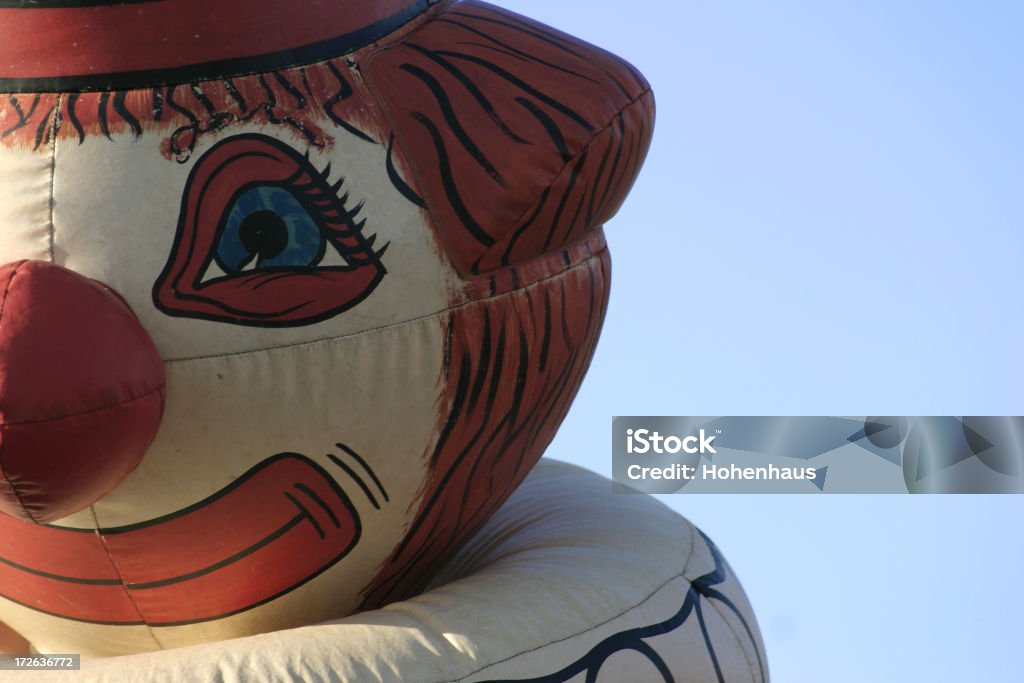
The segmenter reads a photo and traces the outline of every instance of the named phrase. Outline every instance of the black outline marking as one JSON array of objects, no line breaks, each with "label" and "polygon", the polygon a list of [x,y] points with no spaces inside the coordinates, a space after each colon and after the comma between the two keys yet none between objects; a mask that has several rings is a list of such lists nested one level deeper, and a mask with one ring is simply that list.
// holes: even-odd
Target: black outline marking
[{"label": "black outline marking", "polygon": [[[327,61],[325,65],[338,82],[339,90],[330,100],[322,105],[323,110],[330,120],[356,137],[373,144],[379,144],[372,137],[346,121],[334,112],[333,107],[351,96],[354,92],[350,84],[343,75],[331,61]],[[301,76],[305,79],[304,69]]]},{"label": "black outline marking", "polygon": [[[463,29],[499,46],[504,54],[518,57],[569,75],[597,84],[597,81],[583,74],[542,59],[534,55],[519,49],[490,35],[443,15],[442,18],[435,19],[435,23],[446,23],[458,26]],[[498,50],[496,48],[477,43],[473,44],[477,46],[486,49]]]},{"label": "black outline marking", "polygon": [[162,118],[164,110],[164,99],[163,88],[152,88],[153,104],[153,116],[155,121],[159,122]]},{"label": "black outline marking", "polygon": [[495,166],[477,146],[463,127],[454,108],[445,90],[433,75],[413,64],[406,63],[399,66],[399,70],[405,71],[424,83],[434,97],[449,129],[465,150],[487,174],[501,186],[506,186],[505,181]]},{"label": "black outline marking", "polygon": [[[519,226],[508,240],[508,244],[501,258],[501,264],[504,268],[510,266],[513,253],[517,242],[530,228],[545,207],[549,196],[551,192],[552,186],[548,185],[537,200],[534,210],[530,216]],[[485,257],[491,255],[486,251],[474,263],[472,268],[473,272],[479,272],[480,268],[480,261]]]},{"label": "black outline marking", "polygon": [[27,125],[30,118],[38,106],[41,96],[36,94],[33,99],[32,105],[26,115],[16,95],[12,95],[8,98],[11,105],[18,116],[18,121],[11,127],[3,131],[0,137],[5,137],[17,130]]},{"label": "black outline marking", "polygon": [[[72,126],[78,135],[79,140],[79,144],[84,143],[85,137],[85,132],[75,112],[75,107],[80,94],[78,93],[71,93],[68,98],[67,111],[69,120]],[[160,110],[162,110],[162,98],[159,103]],[[154,106],[154,114],[157,114],[157,108]]]},{"label": "black outline marking", "polygon": [[[0,557],[0,562],[17,570],[40,577],[62,582],[89,585],[121,585],[121,578],[105,579],[91,579],[63,576],[31,568],[25,565]],[[4,598],[11,599],[5,594]]]},{"label": "black outline marking", "polygon": [[405,43],[404,46],[418,52],[439,65],[459,81],[466,89],[488,117],[508,138],[520,144],[533,144],[528,140],[524,139],[511,130],[504,121],[497,113],[490,101],[473,81],[472,79],[450,62],[434,52],[414,43]]},{"label": "black outline marking", "polygon": [[498,10],[494,13],[504,15],[510,21],[504,21],[463,11],[456,10],[450,11],[448,15],[463,17],[467,19],[499,25],[524,33],[555,48],[584,60],[584,56],[562,43],[569,43],[565,34],[550,32],[544,25],[524,22],[520,16],[507,11],[501,11],[502,8],[495,7],[487,9]]},{"label": "black outline marking", "polygon": [[523,97],[518,97],[514,100],[522,106],[541,123],[553,143],[560,153],[563,163],[567,163],[572,159],[572,155],[569,150],[564,137],[557,124],[547,114],[528,99]]},{"label": "black outline marking", "polygon": [[126,98],[128,93],[125,91],[115,93],[113,100],[113,109],[127,124],[131,129],[135,139],[141,138],[143,131],[139,122],[129,110],[126,105]]},{"label": "black outline marking", "polygon": [[[471,392],[469,398],[468,411],[471,412],[475,409],[481,394],[490,366],[491,357],[492,331],[492,325],[483,325],[483,337],[481,341],[479,359],[479,363]],[[492,277],[491,283],[495,284]]]},{"label": "black outline marking", "polygon": [[439,50],[435,53],[440,56],[450,57],[473,63],[495,74],[504,80],[568,117],[589,133],[595,132],[594,126],[569,106],[543,93],[510,72],[494,63],[474,55],[447,50]]},{"label": "black outline marking", "polygon": [[[59,111],[55,103],[42,118],[36,130],[33,149],[38,149],[44,142],[48,143],[51,135],[58,129],[60,124]],[[51,122],[51,117],[57,111],[55,121]]]},{"label": "black outline marking", "polygon": [[388,494],[375,472],[370,466],[365,459],[360,456],[357,452],[346,445],[340,442],[335,444],[358,463],[366,471],[380,491],[385,502],[391,502]]},{"label": "black outline marking", "polygon": [[550,293],[549,288],[543,288],[543,314],[544,312],[541,349],[538,366],[538,370],[542,373],[546,371],[552,333],[552,317]]},{"label": "black outline marking", "polygon": [[375,509],[380,510],[381,506],[366,484],[349,465],[333,454],[328,453],[327,457],[347,474],[358,485]]},{"label": "black outline marking", "polygon": [[402,178],[394,164],[394,147],[395,137],[393,133],[389,137],[387,150],[386,163],[386,170],[389,178],[395,188],[408,200],[421,208],[426,208],[426,203],[422,197]]},{"label": "black outline marking", "polygon": [[437,126],[426,116],[419,112],[413,112],[412,116],[425,127],[433,142],[438,159],[439,171],[448,201],[466,229],[475,240],[487,247],[493,246],[496,242],[495,238],[486,232],[471,214],[462,199],[458,191],[443,138]]},{"label": "black outline marking", "polygon": [[[590,145],[582,149],[571,171],[568,183],[560,199],[554,215],[544,243],[544,250],[546,251],[550,249],[561,220],[562,214],[570,197],[573,193],[577,183],[590,154]],[[586,189],[585,187],[581,197],[586,197]],[[568,257],[566,257],[566,263],[568,264]]]},{"label": "black outline marking", "polygon": [[334,512],[320,496],[312,489],[303,483],[299,482],[293,484],[293,488],[302,492],[321,508],[324,510],[336,528],[340,528],[340,521]]}]

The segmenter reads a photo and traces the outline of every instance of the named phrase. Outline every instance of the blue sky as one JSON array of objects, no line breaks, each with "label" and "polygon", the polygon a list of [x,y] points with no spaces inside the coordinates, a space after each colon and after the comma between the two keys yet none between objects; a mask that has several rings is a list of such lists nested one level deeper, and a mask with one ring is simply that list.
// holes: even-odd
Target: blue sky
[{"label": "blue sky", "polygon": [[[646,2],[498,0],[498,4],[582,37],[629,59],[649,77],[658,101],[658,122],[648,162],[626,206],[606,228],[613,259],[612,298],[602,340],[579,398],[547,455],[610,473],[609,423],[613,415],[1022,415],[1024,243],[1024,3],[923,1]],[[1024,496],[676,496],[662,498],[719,542],[747,589],[760,619],[775,682],[790,683],[1018,681],[1022,674],[1018,651],[1024,631]]]}]

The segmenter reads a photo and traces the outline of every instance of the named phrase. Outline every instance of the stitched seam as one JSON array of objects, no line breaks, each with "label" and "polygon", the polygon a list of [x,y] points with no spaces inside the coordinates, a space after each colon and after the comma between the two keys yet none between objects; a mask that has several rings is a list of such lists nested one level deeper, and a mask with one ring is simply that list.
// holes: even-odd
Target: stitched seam
[{"label": "stitched seam", "polygon": [[456,679],[452,679],[443,683],[459,683],[469,677],[474,676],[487,669],[509,661],[521,656],[535,652],[543,649],[578,637],[599,629],[620,618],[652,599],[656,594],[673,582],[679,579],[690,582],[682,573],[671,577],[635,604],[591,627],[556,640],[549,641],[530,649],[524,650],[497,661],[487,664]]},{"label": "stitched seam", "polygon": [[0,324],[2,324],[4,313],[10,289],[21,268],[28,262],[26,261],[22,261],[16,265],[9,280],[1,298],[0,299]]},{"label": "stitched seam", "polygon": [[55,203],[55,182],[56,156],[58,132],[60,125],[60,112],[64,94],[60,92],[57,96],[51,133],[52,143],[50,161],[49,203],[48,212],[49,238],[49,259],[52,264],[55,260],[55,227],[54,223]]},{"label": "stitched seam", "polygon": [[608,246],[571,266],[519,288],[493,296],[471,299],[457,305],[403,321],[380,326],[352,333],[320,339],[233,353],[165,359],[165,364],[214,359],[239,357],[269,351],[273,351],[337,341],[344,339],[355,338],[425,321],[460,310],[467,307],[500,299],[515,292],[528,291],[547,282],[564,276],[568,273],[584,267],[607,250]]},{"label": "stitched seam", "polygon": [[10,422],[0,423],[0,432],[10,427],[54,422],[68,418],[77,417],[99,412],[113,408],[124,406],[134,402],[142,400],[160,392],[164,390],[164,384],[161,385],[138,396],[132,397],[125,400],[78,412],[42,419],[17,422]]},{"label": "stitched seam", "polygon": [[[26,504],[16,485],[4,474],[3,481],[5,482],[16,499],[22,510],[29,518],[34,523],[39,524],[40,520],[36,518],[31,509]],[[0,441],[0,469],[2,469],[2,461],[3,443]]]},{"label": "stitched seam", "polygon": [[[15,483],[9,479],[3,466],[3,452],[6,441],[5,439],[0,439],[0,471],[5,472],[3,479],[7,484],[24,512],[34,523],[40,523],[26,504]],[[4,312],[11,287],[20,270],[27,262],[23,261],[16,265],[0,299],[0,324],[2,324]]]},{"label": "stitched seam", "polygon": [[750,641],[755,653],[753,658],[747,653],[743,647],[743,643],[749,640],[744,632],[741,639],[741,632],[737,630],[726,616],[725,609],[712,600],[707,600],[709,606],[717,613],[734,637],[735,641],[741,652],[742,652],[750,670],[750,679],[751,683],[764,683],[760,676],[756,661],[758,646],[756,642]]},{"label": "stitched seam", "polygon": [[560,639],[546,642],[536,647],[513,654],[503,659],[487,664],[456,679],[449,680],[443,683],[459,683],[467,678],[474,676],[487,669],[529,653],[536,652],[547,647],[573,639],[601,628],[631,612],[649,601],[659,592],[678,579],[683,579],[687,584],[692,585],[692,581],[685,576],[694,552],[695,540],[694,528],[691,524],[687,523],[690,534],[690,551],[685,560],[680,573],[672,576],[653,590],[641,600],[603,621],[591,627],[566,636]]},{"label": "stitched seam", "polygon": [[99,531],[101,527],[98,520],[98,516],[95,509],[95,505],[90,505],[89,510],[94,522],[94,529],[97,537],[105,553],[124,589],[126,597],[135,610],[150,636],[159,648],[162,650],[166,649],[156,636],[153,627],[145,621],[145,617],[135,600],[131,592],[128,588],[122,572],[110,551],[104,537]]}]

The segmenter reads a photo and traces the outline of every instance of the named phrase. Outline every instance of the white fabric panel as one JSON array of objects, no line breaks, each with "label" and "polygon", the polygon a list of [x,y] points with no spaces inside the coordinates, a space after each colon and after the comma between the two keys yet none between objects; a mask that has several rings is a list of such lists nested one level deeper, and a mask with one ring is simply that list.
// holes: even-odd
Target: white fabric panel
[{"label": "white fabric panel", "polygon": [[54,156],[50,151],[27,153],[21,150],[0,146],[0,177],[4,178],[3,199],[0,203],[0,264],[24,258],[51,261],[51,223],[53,207],[51,196]]}]

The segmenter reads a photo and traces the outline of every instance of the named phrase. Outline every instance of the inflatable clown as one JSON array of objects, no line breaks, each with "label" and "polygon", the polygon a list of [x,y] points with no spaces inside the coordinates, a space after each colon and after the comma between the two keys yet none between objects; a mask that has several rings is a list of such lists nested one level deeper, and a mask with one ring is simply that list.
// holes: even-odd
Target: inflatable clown
[{"label": "inflatable clown", "polygon": [[607,304],[610,263],[601,228],[622,203],[644,159],[653,126],[653,97],[642,76],[620,59],[543,25],[477,0],[203,0],[40,1],[0,3],[0,611],[0,646],[15,652],[80,653],[95,680],[497,680],[764,681],[767,676],[759,635],[747,601],[716,547],[684,521],[643,496],[609,496],[607,481],[554,462],[532,470],[567,411],[590,361]]}]

